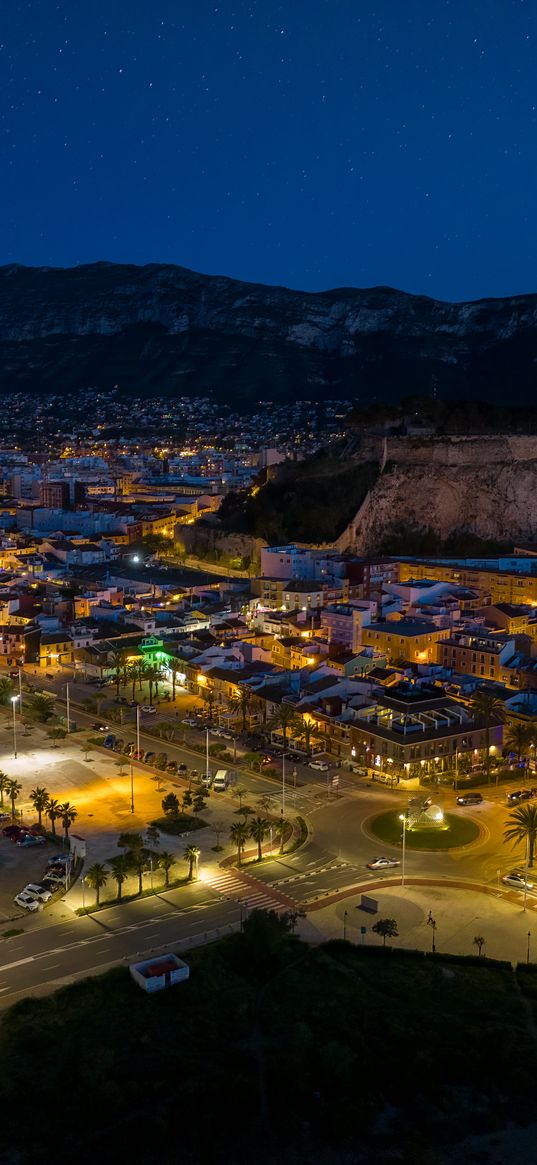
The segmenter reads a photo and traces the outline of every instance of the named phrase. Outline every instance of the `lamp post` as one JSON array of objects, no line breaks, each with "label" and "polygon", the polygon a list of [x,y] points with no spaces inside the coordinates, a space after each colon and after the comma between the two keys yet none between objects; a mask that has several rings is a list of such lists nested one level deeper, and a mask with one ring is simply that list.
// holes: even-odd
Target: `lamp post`
[{"label": "lamp post", "polygon": [[282,821],[283,821],[285,813],[285,746],[282,756],[282,792],[281,813]]},{"label": "lamp post", "polygon": [[210,728],[206,727],[206,777],[208,783],[209,781],[210,774],[209,759],[209,729]]},{"label": "lamp post", "polygon": [[526,961],[528,965],[530,961],[530,947],[531,933],[529,930],[527,933],[527,957]]},{"label": "lamp post", "polygon": [[69,685],[70,684],[66,683],[66,729],[68,734],[70,731],[70,710],[69,689]]},{"label": "lamp post", "polygon": [[432,953],[435,953],[436,949],[435,942],[436,926],[437,926],[435,918],[429,917],[428,923],[432,929]]},{"label": "lamp post", "polygon": [[523,908],[523,912],[526,912],[527,896],[528,873],[529,865],[529,834],[526,837],[525,863],[524,884]]},{"label": "lamp post", "polygon": [[134,772],[132,759],[130,759],[130,774],[131,796],[131,814],[134,814]]},{"label": "lamp post", "polygon": [[401,885],[403,888],[405,884],[405,867],[406,845],[407,812],[406,811],[398,816],[402,823],[402,852]]},{"label": "lamp post", "polygon": [[16,704],[19,699],[19,694],[11,697],[12,706],[13,714],[13,745],[14,759],[17,759],[17,746],[16,723]]},{"label": "lamp post", "polygon": [[20,700],[19,706],[21,710],[22,715],[22,705],[23,701],[22,692],[22,670],[19,665],[18,671],[19,691],[19,702]]},{"label": "lamp post", "polygon": [[82,899],[82,908],[85,912],[85,880],[84,876],[81,877]]},{"label": "lamp post", "polygon": [[348,914],[347,910],[344,911],[343,922],[343,940],[346,941],[347,919]]}]

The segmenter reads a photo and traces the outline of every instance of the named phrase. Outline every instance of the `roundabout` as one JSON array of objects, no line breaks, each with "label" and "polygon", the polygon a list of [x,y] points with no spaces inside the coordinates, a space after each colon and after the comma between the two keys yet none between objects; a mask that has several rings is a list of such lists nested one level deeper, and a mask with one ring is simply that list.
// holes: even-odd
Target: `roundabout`
[{"label": "roundabout", "polygon": [[[471,818],[446,812],[442,817],[441,823],[425,821],[415,825],[409,823],[405,831],[405,845],[407,850],[418,851],[444,851],[471,845],[479,838],[481,831],[479,825]],[[393,846],[402,847],[402,822],[400,813],[393,811],[383,812],[368,820],[365,824],[368,833],[378,840]]]}]

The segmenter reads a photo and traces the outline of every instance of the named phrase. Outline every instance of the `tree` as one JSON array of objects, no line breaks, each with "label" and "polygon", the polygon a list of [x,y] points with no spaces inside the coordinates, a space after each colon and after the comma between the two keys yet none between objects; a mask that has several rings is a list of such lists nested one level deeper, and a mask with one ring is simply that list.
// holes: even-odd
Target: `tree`
[{"label": "tree", "polygon": [[46,810],[49,803],[49,795],[47,789],[44,787],[35,786],[37,787],[31,791],[29,799],[33,804],[38,816],[38,823],[41,828],[42,822],[42,813]]},{"label": "tree", "polygon": [[193,869],[195,863],[197,869],[197,864],[200,854],[200,849],[192,844],[186,846],[184,853],[184,858],[189,864],[188,880],[193,880]]},{"label": "tree", "polygon": [[59,808],[59,812],[64,830],[66,840],[68,839],[70,826],[74,823],[78,815],[77,810],[68,802],[64,802]]},{"label": "tree", "polygon": [[203,792],[199,791],[194,794],[193,799],[193,812],[196,814],[200,813],[204,811],[206,807],[206,802],[205,797]]},{"label": "tree", "polygon": [[148,858],[147,853],[144,848],[131,851],[129,855],[129,861],[131,866],[135,871],[138,876],[138,894],[142,895],[143,889],[143,875],[148,867]]},{"label": "tree", "polygon": [[184,674],[184,663],[174,659],[170,659],[168,665],[171,674],[172,688],[172,701],[175,701],[176,693],[177,674]]},{"label": "tree", "polygon": [[213,712],[215,700],[214,692],[211,687],[203,687],[201,690],[201,696],[204,702],[207,704],[209,712],[209,719],[212,720],[213,718]]},{"label": "tree", "polygon": [[304,717],[302,721],[301,732],[301,743],[303,740],[305,753],[309,758],[311,747],[311,738],[313,734],[313,729],[314,727],[311,721]]},{"label": "tree", "polygon": [[507,730],[504,742],[505,746],[510,752],[514,752],[519,763],[522,756],[527,757],[531,746],[534,742],[535,738],[535,731],[532,726],[521,722],[517,722],[509,726]]},{"label": "tree", "polygon": [[528,845],[529,859],[529,868],[533,866],[535,844],[537,837],[537,805],[524,804],[519,806],[509,815],[504,832],[504,842],[513,842],[513,848],[521,841]]},{"label": "tree", "polygon": [[7,784],[6,791],[11,803],[11,814],[14,819],[15,816],[15,803],[22,789],[22,784],[14,779],[9,779]]},{"label": "tree", "polygon": [[178,816],[179,812],[179,801],[175,793],[169,793],[162,799],[162,808],[166,816]]},{"label": "tree", "polygon": [[237,847],[238,864],[240,865],[241,861],[241,856],[247,841],[249,832],[245,822],[236,822],[232,824],[230,831],[230,839],[234,842]]},{"label": "tree", "polygon": [[61,811],[62,807],[60,803],[57,799],[49,797],[46,806],[46,812],[51,822],[52,835],[56,837],[55,822],[61,815]]},{"label": "tree", "polygon": [[398,937],[398,933],[396,921],[393,919],[379,919],[372,927],[373,932],[383,937],[383,945],[386,946],[386,937],[393,938]]},{"label": "tree", "polygon": [[129,861],[126,854],[121,854],[111,859],[109,863],[112,877],[117,886],[117,901],[120,902],[122,897],[122,886],[127,877],[130,868]]},{"label": "tree", "polygon": [[170,870],[176,863],[176,858],[170,851],[162,851],[158,857],[158,866],[163,869],[165,873],[165,887],[168,888],[169,882]]},{"label": "tree", "polygon": [[216,837],[216,845],[218,849],[221,849],[220,844],[220,838],[226,826],[226,822],[221,819],[216,819],[212,824],[211,828]]},{"label": "tree", "polygon": [[473,940],[473,945],[477,947],[479,958],[482,954],[482,949],[486,943],[485,937],[480,936],[475,936]]},{"label": "tree", "polygon": [[135,851],[143,848],[143,838],[140,833],[122,832],[119,836],[117,842],[118,848]]},{"label": "tree", "polygon": [[126,653],[123,651],[110,651],[107,656],[107,666],[113,670],[114,674],[114,680],[116,687],[116,698],[119,698],[119,692],[122,678],[123,668],[126,661]]},{"label": "tree", "polygon": [[85,743],[80,746],[82,751],[83,751],[85,761],[87,762],[91,747],[88,743]]},{"label": "tree", "polygon": [[119,771],[119,777],[124,776],[124,771],[127,766],[128,762],[123,756],[118,761],[114,762],[116,767],[118,767]]},{"label": "tree", "polygon": [[237,786],[232,789],[232,797],[238,799],[239,803],[239,810],[242,810],[242,802],[248,791],[242,787]]},{"label": "tree", "polygon": [[259,807],[264,810],[265,813],[271,813],[274,808],[274,799],[267,794],[262,794],[264,795],[259,796],[258,801]]},{"label": "tree", "polygon": [[191,807],[193,802],[193,797],[191,792],[187,788],[182,794],[181,807],[183,811],[186,809]]},{"label": "tree", "polygon": [[100,890],[106,883],[108,879],[108,872],[105,866],[101,863],[94,863],[87,871],[85,875],[85,880],[96,892],[96,905],[99,906],[100,902]]},{"label": "tree", "polygon": [[249,687],[240,687],[239,692],[228,701],[230,708],[235,711],[240,712],[242,719],[242,731],[245,732],[252,702],[252,693]]},{"label": "tree", "polygon": [[0,680],[0,704],[5,706],[9,704],[13,691],[13,685],[7,677],[2,677]]},{"label": "tree", "polygon": [[54,713],[54,698],[44,694],[36,694],[32,700],[32,706],[35,717],[39,722],[44,723],[51,719]]},{"label": "tree", "polygon": [[4,772],[0,770],[0,805],[3,809],[4,803],[4,794],[7,790],[9,779],[8,775]]},{"label": "tree", "polygon": [[284,851],[284,844],[287,831],[290,827],[290,822],[282,817],[280,817],[274,824],[274,832],[280,837],[280,847],[279,851],[281,855]]},{"label": "tree", "polygon": [[283,741],[283,746],[284,752],[287,751],[287,747],[288,735],[294,732],[298,735],[302,728],[302,720],[297,714],[295,708],[291,705],[286,703],[282,703],[279,708],[278,712],[269,720],[269,727],[272,732],[275,729],[281,729]]},{"label": "tree", "polygon": [[161,676],[161,672],[160,667],[152,664],[146,664],[144,668],[144,676],[148,683],[149,687],[149,704],[152,705],[153,701],[153,687],[155,690],[155,696],[158,697],[158,683]]},{"label": "tree", "polygon": [[249,830],[250,836],[257,842],[258,848],[258,861],[262,861],[262,844],[265,838],[270,831],[271,826],[268,820],[259,816],[250,823]]},{"label": "tree", "polygon": [[46,733],[48,738],[55,742],[66,738],[67,734],[66,730],[61,727],[48,728]]},{"label": "tree", "polygon": [[146,842],[149,847],[154,846],[152,847],[158,848],[160,844],[160,833],[158,828],[155,824],[150,824],[146,830]]},{"label": "tree", "polygon": [[482,688],[476,690],[472,697],[470,706],[476,719],[482,721],[485,729],[485,770],[488,784],[490,777],[490,732],[491,726],[502,723],[505,717],[505,711],[503,703],[491,692]]}]

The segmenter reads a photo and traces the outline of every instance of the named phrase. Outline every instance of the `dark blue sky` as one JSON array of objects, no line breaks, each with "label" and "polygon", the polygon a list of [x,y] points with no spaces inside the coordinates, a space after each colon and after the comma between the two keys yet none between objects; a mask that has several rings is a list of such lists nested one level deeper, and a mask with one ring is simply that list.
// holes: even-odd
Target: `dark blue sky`
[{"label": "dark blue sky", "polygon": [[537,5],[534,0],[224,0],[37,0],[26,3],[7,0],[0,19],[1,147],[2,203],[0,262],[65,265],[96,260],[175,262],[202,271],[314,290],[332,286],[386,284],[451,300],[537,290]]}]

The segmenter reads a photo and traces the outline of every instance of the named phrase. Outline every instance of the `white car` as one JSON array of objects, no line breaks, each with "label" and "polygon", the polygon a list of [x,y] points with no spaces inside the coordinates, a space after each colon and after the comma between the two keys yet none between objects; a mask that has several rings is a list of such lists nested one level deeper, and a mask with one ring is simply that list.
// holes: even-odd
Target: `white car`
[{"label": "white car", "polygon": [[150,714],[155,714],[156,712],[156,708],[151,705],[141,706],[141,710],[143,713]]},{"label": "white car", "polygon": [[221,737],[223,734],[220,729],[221,728],[215,727],[217,728],[210,728],[209,731],[209,735],[216,737]]},{"label": "white car", "polygon": [[325,761],[320,760],[316,761],[310,761],[308,767],[312,769],[323,772],[328,772],[330,765]]},{"label": "white car", "polygon": [[47,902],[52,898],[52,894],[45,888],[36,884],[28,884],[21,893],[29,895],[42,902]]},{"label": "white car", "polygon": [[400,861],[397,859],[386,857],[376,857],[366,864],[366,868],[373,870],[396,867],[400,866]]},{"label": "white car", "polygon": [[36,911],[39,907],[39,903],[36,898],[23,891],[14,898],[14,902],[19,906],[30,911]]},{"label": "white car", "polygon": [[502,882],[506,884],[522,890],[525,888],[531,891],[534,887],[533,883],[526,881],[523,873],[519,871],[512,871],[502,877]]}]

